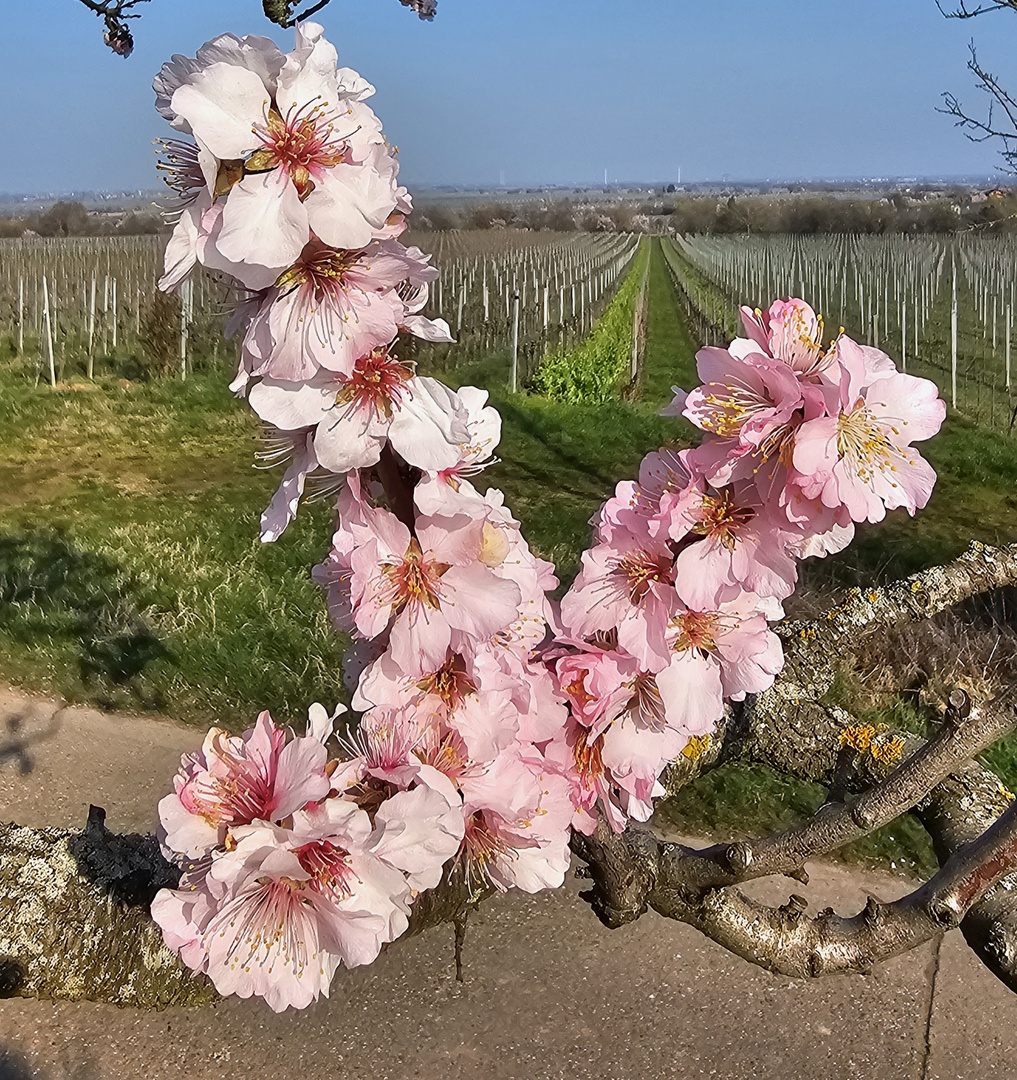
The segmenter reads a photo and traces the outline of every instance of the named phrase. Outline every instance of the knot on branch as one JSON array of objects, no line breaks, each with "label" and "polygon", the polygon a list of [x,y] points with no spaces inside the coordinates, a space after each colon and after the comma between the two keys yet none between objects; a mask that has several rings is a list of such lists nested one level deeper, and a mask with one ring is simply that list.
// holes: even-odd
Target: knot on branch
[{"label": "knot on branch", "polygon": [[728,864],[733,872],[737,875],[743,874],[749,867],[753,860],[753,851],[749,844],[742,842],[737,842],[728,846],[725,853]]},{"label": "knot on branch", "polygon": [[955,730],[961,727],[970,715],[972,706],[971,700],[967,692],[962,687],[956,687],[949,693],[945,715],[946,722]]},{"label": "knot on branch", "polygon": [[581,895],[604,925],[614,929],[638,918],[649,908],[649,897],[657,881],[660,844],[647,830],[630,825],[624,834],[614,834],[602,820],[591,836],[574,833],[571,843],[572,850],[578,857],[588,863],[593,887]]}]

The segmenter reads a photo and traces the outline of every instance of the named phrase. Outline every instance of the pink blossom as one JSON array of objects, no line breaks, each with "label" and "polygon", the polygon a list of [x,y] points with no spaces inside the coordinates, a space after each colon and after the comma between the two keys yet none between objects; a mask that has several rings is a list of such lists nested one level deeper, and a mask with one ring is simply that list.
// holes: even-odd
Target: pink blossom
[{"label": "pink blossom", "polygon": [[[227,191],[221,231],[214,244],[224,259],[259,274],[266,268],[282,269],[294,262],[313,233],[332,248],[361,249],[385,228],[397,202],[394,167],[378,160],[388,156],[375,116],[363,102],[368,84],[339,77],[334,48],[324,39],[319,25],[305,22],[297,28],[297,46],[278,67],[276,58],[251,47],[240,57],[237,48],[206,48],[196,61],[171,64],[157,79],[157,96],[176,127],[189,131],[226,167]],[[242,268],[238,275],[246,284],[256,287]]]},{"label": "pink blossom", "polygon": [[499,577],[482,561],[485,522],[464,516],[417,518],[415,537],[393,514],[378,508],[367,512],[367,526],[352,525],[356,546],[351,559],[354,617],[359,633],[372,638],[391,627],[390,648],[394,661],[407,673],[423,674],[444,664],[452,639],[487,640],[516,618],[521,597],[516,583]]},{"label": "pink blossom", "polygon": [[749,693],[757,693],[768,688],[783,665],[783,655],[779,639],[767,627],[768,610],[763,600],[751,593],[740,592],[730,599],[725,599],[731,590],[719,590],[713,602],[695,608],[683,603],[668,625],[667,640],[672,656],[670,664],[656,674],[656,681],[669,725],[691,736],[710,733],[723,714],[723,699],[739,700]]},{"label": "pink blossom", "polygon": [[723,438],[737,440],[736,454],[740,456],[750,452],[765,454],[768,442],[777,446],[796,412],[802,405],[802,388],[792,369],[782,363],[770,362],[758,354],[744,359],[734,356],[729,350],[711,347],[697,352],[697,367],[702,384],[686,396],[682,415],[702,430]]},{"label": "pink blossom", "polygon": [[742,484],[715,490],[698,478],[677,498],[670,512],[670,537],[676,541],[697,540],[681,549],[677,557],[675,575],[689,604],[707,603],[720,586],[736,586],[761,595],[785,598],[793,593],[797,577],[796,563],[789,550],[800,538],[777,507],[760,499],[751,485]]},{"label": "pink blossom", "polygon": [[414,490],[414,498],[418,509],[425,514],[454,513],[461,508],[461,501],[451,497],[460,493],[466,498],[482,498],[467,478],[475,476],[496,460],[493,455],[501,436],[501,418],[497,410],[487,404],[488,391],[469,386],[459,387],[456,392],[466,411],[467,438],[459,447],[458,459],[454,465],[423,477]]},{"label": "pink blossom", "polygon": [[664,795],[663,787],[657,780],[664,768],[679,755],[688,742],[689,733],[671,724],[666,717],[666,709],[654,675],[640,673],[633,682],[629,703],[604,733],[601,757],[604,765],[609,771],[618,805],[627,818],[646,822],[653,813],[653,798]]},{"label": "pink blossom", "polygon": [[608,542],[598,543],[582,555],[582,568],[573,585],[562,601],[561,618],[573,637],[584,638],[617,628],[620,645],[649,669],[667,663],[667,649],[664,643],[664,631],[675,604],[674,587],[674,558],[665,538],[651,536],[648,529],[642,533],[618,529]]},{"label": "pink blossom", "polygon": [[[409,308],[397,287],[421,285],[437,276],[437,271],[428,265],[429,258],[415,248],[407,249],[394,240],[376,241],[359,250],[336,250],[315,239],[306,244],[292,264],[265,291],[247,327],[243,343],[242,367],[250,373],[290,382],[308,381],[321,370],[351,377],[357,361],[390,344],[406,321]],[[437,339],[449,340],[446,324],[440,323]],[[416,327],[424,334],[425,325]]]},{"label": "pink blossom", "polygon": [[881,521],[887,510],[903,507],[911,514],[928,503],[935,481],[935,472],[910,444],[929,438],[938,431],[945,417],[945,406],[933,382],[898,373],[887,374],[885,368],[873,362],[854,342],[842,338],[838,352],[837,382],[824,388],[829,415],[803,423],[795,440],[794,461],[805,496],[820,498],[825,507],[845,507],[853,521]]},{"label": "pink blossom", "polygon": [[668,448],[662,448],[645,456],[641,462],[638,482],[622,481],[616,487],[615,494],[605,502],[596,519],[596,535],[598,540],[608,542],[617,530],[638,534],[645,532],[654,538],[666,537],[670,523],[667,509],[691,481],[692,473],[687,450],[676,451]]},{"label": "pink blossom", "polygon": [[215,855],[200,888],[206,895],[198,903],[173,891],[159,893],[152,911],[171,947],[183,942],[182,956],[194,969],[207,973],[221,995],[262,996],[275,1011],[305,1007],[321,995],[328,996],[330,980],[341,961],[349,968],[372,962],[384,943],[398,937],[407,927],[412,892],[404,874],[371,851],[383,841],[365,813],[349,803],[332,799],[311,813],[295,813],[292,830],[261,822],[236,829],[234,846]]},{"label": "pink blossom", "polygon": [[365,669],[353,696],[353,708],[364,712],[375,707],[397,708],[404,705],[427,717],[439,716],[443,719],[469,696],[478,692],[478,682],[470,667],[467,658],[457,653],[448,653],[442,663],[424,674],[406,674],[388,652],[384,652]]},{"label": "pink blossom", "polygon": [[586,645],[554,662],[558,678],[571,706],[573,721],[590,729],[584,734],[569,727],[566,743],[572,754],[563,754],[559,740],[548,753],[564,767],[563,772],[572,784],[572,797],[577,813],[572,825],[580,831],[591,832],[600,812],[615,831],[620,831],[628,819],[646,820],[653,811],[653,798],[663,793],[657,779],[664,766],[678,755],[688,740],[688,733],[671,725],[654,674],[640,670],[636,661],[622,653]]},{"label": "pink blossom", "polygon": [[312,579],[323,588],[330,617],[338,629],[347,634],[354,633],[351,593],[351,561],[355,543],[352,531],[353,523],[366,525],[366,505],[362,498],[358,473],[350,472],[346,477],[337,499],[338,525],[333,535],[330,553],[323,563],[313,568]]},{"label": "pink blossom", "polygon": [[430,719],[409,703],[401,703],[397,707],[373,709],[364,716],[356,729],[341,736],[340,743],[347,756],[347,760],[338,762],[331,776],[332,788],[371,812],[395,791],[409,789],[421,778],[420,761],[413,753],[424,738]]},{"label": "pink blossom", "polygon": [[275,493],[260,520],[262,543],[270,543],[276,541],[295,518],[304,489],[307,477],[318,465],[314,451],[312,435],[301,430],[290,433],[280,433],[280,447],[275,451],[282,456],[289,454],[290,462]]},{"label": "pink blossom", "polygon": [[265,377],[250,387],[248,402],[263,420],[284,431],[313,430],[313,449],[317,463],[329,471],[340,474],[377,464],[387,441],[407,463],[423,469],[439,469],[458,460],[460,442],[466,437],[465,410],[458,396],[434,379],[414,376],[411,370],[380,349],[358,360],[348,378],[321,371],[307,382],[289,382]]},{"label": "pink blossom", "polygon": [[465,823],[461,800],[428,783],[421,783],[411,790],[400,791],[382,803],[374,817],[376,839],[372,843],[372,854],[405,873],[409,886],[416,892],[434,888],[441,882],[444,865],[459,852],[465,835]]},{"label": "pink blossom", "polygon": [[576,643],[575,651],[570,650],[552,662],[558,684],[570,707],[572,715],[583,725],[593,730],[594,734],[601,734],[624,709],[632,697],[632,683],[638,668],[637,662],[631,657],[616,650],[608,650],[584,643]]},{"label": "pink blossom", "polygon": [[287,740],[285,731],[275,727],[268,712],[260,714],[256,726],[240,736],[231,736],[221,729],[211,728],[199,753],[184,756],[174,782],[174,793],[165,797],[158,806],[166,847],[173,853],[198,858],[223,841],[228,830],[259,820],[281,820],[327,794],[330,785],[325,771],[326,753],[323,743],[332,729],[321,738],[320,725],[311,735]]},{"label": "pink blossom", "polygon": [[466,824],[462,856],[466,861],[469,874],[500,889],[517,888],[527,892],[560,887],[569,865],[569,825],[573,812],[567,780],[552,770],[535,749],[528,760],[517,751],[510,750],[500,754],[481,774],[462,778]]},{"label": "pink blossom", "polygon": [[831,362],[822,351],[823,321],[803,299],[775,300],[766,313],[746,307],[741,308],[741,317],[750,340],[763,353],[785,363],[800,377],[814,376]]},{"label": "pink blossom", "polygon": [[516,583],[521,597],[516,617],[487,641],[472,641],[467,647],[475,659],[478,649],[499,650],[509,655],[508,663],[520,676],[524,675],[518,667],[544,639],[554,620],[554,613],[547,595],[559,585],[552,564],[535,556],[521,533],[519,522],[513,518],[505,505],[503,493],[495,489],[488,489],[478,504],[470,505],[461,489],[454,499],[446,496],[446,505],[450,510],[454,507],[475,517],[486,515],[480,559],[499,579]]},{"label": "pink blossom", "polygon": [[189,134],[191,129],[185,118],[172,108],[172,99],[175,91],[198,72],[216,63],[222,63],[254,72],[265,86],[274,94],[278,76],[286,58],[272,40],[261,36],[249,35],[239,38],[231,33],[226,33],[202,45],[193,59],[176,53],[163,65],[153,82],[156,99],[156,109],[174,128]]},{"label": "pink blossom", "polygon": [[164,174],[164,181],[175,194],[174,204],[168,209],[168,216],[176,216],[175,226],[164,253],[164,274],[159,283],[160,290],[169,291],[174,289],[191,271],[199,259],[206,233],[203,229],[203,219],[212,205],[217,165],[213,156],[199,143],[187,143],[181,140],[163,140],[161,144],[166,155],[157,166]]},{"label": "pink blossom", "polygon": [[584,835],[592,834],[602,814],[615,833],[624,831],[628,819],[621,807],[619,798],[603,759],[604,733],[596,734],[570,716],[564,732],[547,747],[547,758],[567,781],[572,809],[571,827]]}]

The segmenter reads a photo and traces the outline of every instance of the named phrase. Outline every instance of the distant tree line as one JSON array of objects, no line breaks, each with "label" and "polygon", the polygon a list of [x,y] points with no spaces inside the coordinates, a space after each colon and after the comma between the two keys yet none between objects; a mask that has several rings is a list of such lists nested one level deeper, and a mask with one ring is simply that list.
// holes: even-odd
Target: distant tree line
[{"label": "distant tree line", "polygon": [[[479,203],[424,203],[414,215],[414,230],[428,233],[458,229],[556,231],[746,234],[813,233],[943,233],[982,227],[1006,230],[1017,228],[1017,191],[979,193],[960,188],[953,192],[893,194],[877,198],[809,193],[782,195],[689,195],[665,191],[648,200],[589,204],[566,199]],[[44,237],[134,235],[156,234],[166,228],[159,212],[95,213],[78,201],[61,201],[26,217],[0,219],[0,238],[33,235]]]},{"label": "distant tree line", "polygon": [[10,238],[33,234],[44,237],[127,235],[142,235],[159,233],[164,227],[161,215],[157,212],[130,212],[116,215],[91,212],[80,201],[59,201],[48,208],[24,217],[0,219],[0,237]]},{"label": "distant tree line", "polygon": [[659,233],[796,233],[801,234],[843,232],[874,233],[943,233],[982,227],[1009,229],[1017,227],[1017,191],[977,192],[961,188],[951,192],[913,192],[866,198],[834,194],[799,193],[779,195],[693,195],[664,191],[658,197],[624,203],[578,204],[569,200],[504,202],[477,204],[424,204],[414,219],[415,228],[424,231],[503,228],[560,231],[639,231]]},{"label": "distant tree line", "polygon": [[533,200],[516,203],[497,202],[471,205],[425,204],[414,214],[413,223],[415,228],[424,231],[443,231],[455,229],[476,229],[481,230],[505,228],[560,232],[581,231],[632,231],[635,207],[625,205],[599,206],[577,205],[569,200],[552,201]]}]

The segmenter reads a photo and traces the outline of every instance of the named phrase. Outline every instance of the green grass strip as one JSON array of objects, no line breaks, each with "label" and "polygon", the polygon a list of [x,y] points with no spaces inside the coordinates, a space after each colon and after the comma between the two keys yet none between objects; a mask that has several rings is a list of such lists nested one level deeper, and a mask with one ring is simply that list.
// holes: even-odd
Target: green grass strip
[{"label": "green grass strip", "polygon": [[648,246],[644,241],[621,287],[587,338],[575,349],[552,352],[543,361],[534,378],[534,390],[554,401],[572,404],[604,404],[619,397],[628,374],[632,345],[634,310],[649,255]]}]

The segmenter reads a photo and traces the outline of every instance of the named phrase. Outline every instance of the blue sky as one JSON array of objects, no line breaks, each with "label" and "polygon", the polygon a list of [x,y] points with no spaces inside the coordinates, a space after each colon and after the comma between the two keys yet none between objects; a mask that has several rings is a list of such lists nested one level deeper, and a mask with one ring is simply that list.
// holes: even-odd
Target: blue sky
[{"label": "blue sky", "polygon": [[[682,168],[682,180],[984,174],[998,164],[994,148],[972,144],[935,110],[943,90],[952,90],[973,107],[981,103],[965,69],[968,39],[975,37],[981,60],[1017,91],[1017,15],[1005,12],[965,23],[944,20],[932,0],[513,0],[439,0],[438,19],[425,24],[393,0],[336,0],[318,16],[346,62],[379,86],[374,104],[401,153],[404,180],[411,185],[510,183],[564,183],[623,180],[665,181]],[[152,107],[151,77],[171,52],[193,53],[203,41],[221,31],[268,33],[287,49],[292,34],[271,27],[261,14],[261,0],[152,0],[135,26],[138,48],[126,61],[103,48],[98,20],[74,0],[34,0],[5,15],[0,54],[4,107],[0,112],[0,192],[33,192],[151,187],[157,182],[151,140],[164,131]]]}]

